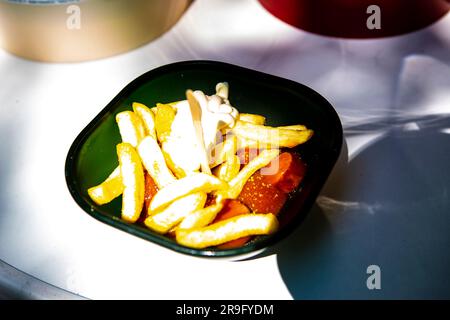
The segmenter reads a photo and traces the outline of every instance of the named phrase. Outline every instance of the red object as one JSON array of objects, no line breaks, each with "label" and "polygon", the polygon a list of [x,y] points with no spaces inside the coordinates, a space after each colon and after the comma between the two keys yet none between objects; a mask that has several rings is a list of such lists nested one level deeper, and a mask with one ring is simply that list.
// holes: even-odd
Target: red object
[{"label": "red object", "polygon": [[150,203],[151,200],[158,190],[158,188],[155,183],[153,179],[148,173],[146,170],[144,175],[145,179],[145,186],[144,203],[143,210],[141,214],[140,219],[142,222],[147,218],[148,214],[148,210]]},{"label": "red object", "polygon": [[252,212],[261,213],[269,213],[278,214],[287,199],[287,194],[281,191],[272,185],[264,182],[264,178],[259,171],[250,177],[244,186],[238,198],[243,203],[250,208]]},{"label": "red object", "polygon": [[[227,200],[222,210],[218,214],[213,222],[217,222],[228,219],[232,217],[248,213],[251,211],[247,208],[244,204],[237,200]],[[219,249],[228,249],[237,248],[242,246],[252,238],[250,236],[246,236],[241,238],[230,241],[218,246]]]},{"label": "red object", "polygon": [[[324,35],[348,38],[376,38],[397,35],[417,30],[427,26],[444,16],[450,9],[450,0],[259,0],[264,8],[283,21],[307,31]],[[367,28],[367,21],[374,12],[367,9],[373,5],[380,7],[381,29],[371,29]]]},{"label": "red object", "polygon": [[263,181],[274,186],[284,193],[289,193],[293,191],[297,188],[304,176],[306,169],[305,165],[298,156],[292,153],[288,152],[282,152],[277,158],[272,161],[277,162],[278,168],[277,172],[271,175],[263,175]]}]

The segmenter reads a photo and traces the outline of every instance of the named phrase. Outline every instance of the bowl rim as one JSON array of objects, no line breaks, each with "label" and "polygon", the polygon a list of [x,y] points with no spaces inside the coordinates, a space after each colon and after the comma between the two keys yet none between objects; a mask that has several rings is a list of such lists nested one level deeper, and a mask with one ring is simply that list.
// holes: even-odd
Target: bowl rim
[{"label": "bowl rim", "polygon": [[[301,224],[308,214],[327,179],[336,163],[341,150],[343,139],[342,125],[335,109],[324,97],[314,90],[307,86],[288,79],[228,63],[210,60],[186,60],[161,66],[146,72],[136,78],[129,83],[85,126],[72,143],[67,154],[65,165],[65,177],[67,186],[71,195],[77,204],[90,216],[108,225],[179,253],[200,257],[235,257],[256,252],[271,246],[285,238],[296,228]],[[76,160],[80,150],[84,143],[103,118],[114,108],[121,99],[148,81],[170,72],[187,67],[208,67],[221,68],[231,72],[250,74],[254,77],[262,78],[264,82],[269,81],[276,83],[283,82],[283,87],[300,88],[316,101],[320,101],[321,107],[326,109],[335,126],[334,147],[328,150],[326,171],[321,176],[318,183],[310,192],[301,208],[304,214],[296,214],[293,220],[271,236],[262,236],[258,240],[238,248],[224,250],[202,249],[195,249],[183,246],[163,236],[149,230],[142,228],[119,219],[109,216],[97,211],[92,205],[88,203],[78,191],[77,181],[72,178],[76,176]]]}]

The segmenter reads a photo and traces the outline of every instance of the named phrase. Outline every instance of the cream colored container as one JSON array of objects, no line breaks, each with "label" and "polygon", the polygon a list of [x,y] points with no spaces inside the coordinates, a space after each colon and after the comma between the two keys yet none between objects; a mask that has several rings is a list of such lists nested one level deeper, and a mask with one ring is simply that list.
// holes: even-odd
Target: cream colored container
[{"label": "cream colored container", "polygon": [[142,45],[158,37],[176,23],[191,2],[190,0],[81,0],[77,1],[69,0],[0,0],[0,46],[14,54],[25,58],[42,61],[63,62],[70,62],[101,58],[121,53]]}]

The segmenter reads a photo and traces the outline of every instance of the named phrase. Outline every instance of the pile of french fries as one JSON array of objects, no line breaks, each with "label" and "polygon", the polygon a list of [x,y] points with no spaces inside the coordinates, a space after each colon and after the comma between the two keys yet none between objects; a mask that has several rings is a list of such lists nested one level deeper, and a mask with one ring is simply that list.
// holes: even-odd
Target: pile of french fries
[{"label": "pile of french fries", "polygon": [[[122,194],[121,219],[134,224],[141,216],[144,204],[145,180],[145,170],[150,175],[158,189],[151,201],[145,214],[144,224],[153,231],[162,234],[172,233],[179,244],[198,249],[216,246],[245,236],[273,234],[279,226],[277,218],[273,213],[250,213],[213,223],[216,216],[222,209],[227,199],[236,199],[247,181],[255,172],[261,169],[267,170],[269,165],[278,157],[280,148],[291,148],[309,140],[314,132],[302,125],[279,127],[266,126],[264,117],[260,115],[240,113],[232,126],[220,128],[220,141],[208,153],[210,173],[204,172],[195,157],[196,150],[180,152],[181,144],[185,144],[187,138],[177,131],[177,115],[187,111],[186,101],[177,103],[159,104],[152,108],[136,102],[132,104],[133,111],[124,111],[117,114],[116,119],[122,141],[116,146],[119,165],[102,183],[87,190],[88,194],[94,202],[100,205],[107,203]],[[258,155],[242,168],[237,152],[245,148],[260,149]],[[224,101],[228,101],[228,87],[226,83],[219,83],[216,87],[216,95],[220,96]],[[206,205],[208,197],[214,197],[212,204]]]}]

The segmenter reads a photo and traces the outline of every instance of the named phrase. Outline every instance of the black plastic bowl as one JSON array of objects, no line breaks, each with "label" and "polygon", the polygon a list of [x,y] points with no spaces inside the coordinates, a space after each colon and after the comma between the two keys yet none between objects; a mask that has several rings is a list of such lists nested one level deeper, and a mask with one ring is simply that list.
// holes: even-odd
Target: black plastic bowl
[{"label": "black plastic bowl", "polygon": [[[307,215],[337,160],[342,144],[342,128],[339,118],[332,106],[320,95],[310,88],[292,81],[226,63],[210,61],[186,61],[163,66],[145,73],[130,83],[86,126],[74,141],[68,153],[65,168],[66,181],[71,194],[80,207],[88,214],[99,220],[124,231],[181,253],[207,257],[235,257],[259,252],[281,240],[298,227]],[[142,225],[128,223],[120,219],[121,205],[121,197],[103,206],[96,205],[88,196],[87,189],[103,181],[118,164],[115,145],[121,141],[119,131],[115,121],[115,116],[118,112],[131,109],[131,103],[135,101],[151,106],[159,102],[166,103],[185,99],[185,92],[188,88],[202,90],[209,94],[215,93],[215,84],[224,81],[228,82],[230,87],[230,101],[240,112],[261,114],[267,118],[267,124],[272,126],[298,124],[304,124],[315,131],[311,140],[296,148],[307,165],[307,172],[299,190],[287,202],[279,215],[280,225],[278,232],[270,236],[259,236],[241,248],[225,250],[211,248],[200,250],[182,246],[172,239],[154,232]]]}]

